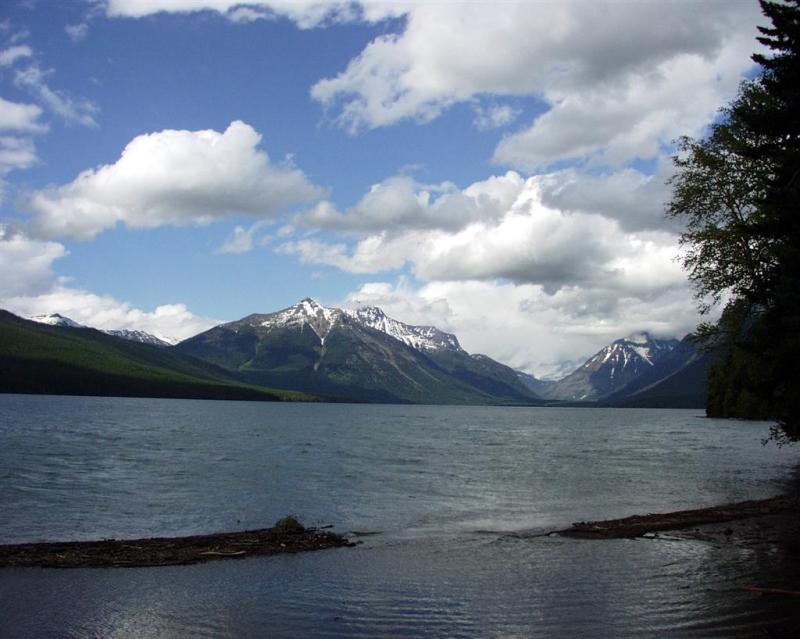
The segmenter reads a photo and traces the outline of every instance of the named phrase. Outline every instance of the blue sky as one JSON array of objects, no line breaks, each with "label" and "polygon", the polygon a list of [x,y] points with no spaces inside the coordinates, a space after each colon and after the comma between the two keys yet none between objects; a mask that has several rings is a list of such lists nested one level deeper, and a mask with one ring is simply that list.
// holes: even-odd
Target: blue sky
[{"label": "blue sky", "polygon": [[432,324],[457,333],[465,347],[539,374],[553,374],[564,363],[589,354],[610,340],[643,328],[670,337],[690,330],[698,320],[690,287],[675,260],[679,227],[662,216],[672,139],[682,134],[700,135],[751,68],[759,14],[756,2],[587,3],[386,3],[177,0],[9,1],[0,10],[0,268],[0,306],[24,315],[58,312],[100,328],[138,328],[181,339],[220,321],[283,308],[308,295],[330,305],[378,304],[401,321]]}]

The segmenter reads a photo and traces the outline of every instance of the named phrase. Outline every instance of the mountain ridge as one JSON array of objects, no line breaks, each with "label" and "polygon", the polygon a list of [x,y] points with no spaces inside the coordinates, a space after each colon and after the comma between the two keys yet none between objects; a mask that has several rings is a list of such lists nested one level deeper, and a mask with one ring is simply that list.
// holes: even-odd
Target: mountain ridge
[{"label": "mountain ridge", "polygon": [[[163,339],[146,331],[136,329],[94,329],[110,335],[131,341],[164,347],[174,345],[178,340]],[[93,328],[77,322],[68,317],[62,315],[58,313],[30,316],[25,319],[46,325],[76,328]]]},{"label": "mountain ridge", "polygon": [[633,380],[659,366],[662,361],[680,342],[676,339],[661,340],[655,338],[647,332],[638,332],[614,341],[601,349],[573,372],[551,385],[544,393],[544,398],[565,401],[596,401],[622,389]]},{"label": "mountain ridge", "polygon": [[249,386],[230,372],[166,348],[130,341],[87,327],[42,323],[25,319],[0,309],[0,392],[12,393],[139,397],[276,401],[284,399],[313,399],[297,393],[281,392],[262,387]]},{"label": "mountain ridge", "polygon": [[521,385],[512,369],[490,359],[474,359],[462,349],[455,336],[431,326],[418,327],[394,320],[377,307],[363,307],[353,310],[325,307],[309,297],[296,304],[272,313],[255,313],[238,320],[220,325],[178,344],[176,349],[242,374],[250,381],[343,398],[365,398],[369,400],[426,403],[540,403],[540,398]]}]

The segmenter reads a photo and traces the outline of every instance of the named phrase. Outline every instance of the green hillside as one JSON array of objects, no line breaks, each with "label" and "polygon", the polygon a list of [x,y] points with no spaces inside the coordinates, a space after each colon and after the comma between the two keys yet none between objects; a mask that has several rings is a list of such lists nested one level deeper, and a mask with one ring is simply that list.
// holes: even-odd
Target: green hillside
[{"label": "green hillside", "polygon": [[72,328],[39,324],[18,317],[5,311],[0,311],[0,392],[48,394],[246,400],[273,401],[311,399],[300,393],[261,388],[244,383],[234,375],[218,367],[172,350],[129,341],[87,328]]}]

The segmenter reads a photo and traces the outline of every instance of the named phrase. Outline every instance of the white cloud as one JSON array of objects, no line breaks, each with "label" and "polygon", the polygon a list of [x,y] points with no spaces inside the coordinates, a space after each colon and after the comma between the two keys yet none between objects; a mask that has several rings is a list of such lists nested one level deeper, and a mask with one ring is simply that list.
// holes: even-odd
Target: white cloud
[{"label": "white cloud", "polygon": [[488,130],[500,128],[506,126],[516,119],[519,115],[520,111],[508,105],[494,105],[487,107],[478,104],[475,108],[475,114],[474,125],[480,130]]},{"label": "white cloud", "polygon": [[106,295],[99,295],[83,290],[56,284],[49,292],[36,296],[22,296],[0,299],[0,305],[18,315],[26,317],[45,314],[58,313],[86,326],[104,330],[143,330],[167,341],[182,340],[217,325],[219,321],[194,315],[184,304],[170,304],[160,305],[151,311],[145,311]]},{"label": "white cloud", "polygon": [[4,273],[0,281],[0,307],[22,316],[59,313],[85,325],[101,329],[137,329],[144,330],[162,338],[185,339],[218,323],[214,320],[193,315],[184,304],[163,304],[150,311],[145,311],[106,295],[99,295],[71,287],[53,272],[53,263],[68,254],[61,243],[33,239],[8,224],[0,224],[0,272]]},{"label": "white cloud", "polygon": [[631,73],[608,84],[575,88],[548,87],[543,94],[553,107],[526,128],[503,139],[495,151],[494,162],[533,171],[557,162],[574,161],[619,165],[636,158],[651,158],[680,135],[698,135],[713,118],[719,107],[734,95],[745,71],[751,66],[748,55],[755,44],[749,30],[742,30],[727,37],[718,51],[677,54],[643,72]]},{"label": "white cloud", "polygon": [[0,97],[0,130],[7,130],[30,133],[41,132],[46,131],[46,126],[38,121],[43,109],[33,104],[11,102]]},{"label": "white cloud", "polygon": [[304,29],[316,27],[323,23],[352,21],[358,16],[353,3],[348,0],[248,0],[244,3],[240,0],[148,0],[144,3],[140,0],[106,0],[106,14],[110,17],[138,18],[161,12],[184,13],[203,11],[215,11],[236,22],[249,22],[261,19],[288,18]]},{"label": "white cloud", "polygon": [[35,149],[34,142],[29,135],[46,131],[47,127],[38,121],[42,111],[37,105],[11,102],[0,97],[0,202],[4,199],[6,183],[3,177],[12,170],[29,168],[39,161]]},{"label": "white cloud", "polygon": [[82,42],[88,34],[89,26],[87,23],[77,23],[79,24],[67,25],[65,27],[65,32],[74,43]]},{"label": "white cloud", "polygon": [[69,184],[31,194],[22,205],[33,217],[31,228],[41,236],[89,239],[121,222],[130,228],[153,228],[166,225],[206,224],[238,213],[267,218],[274,217],[286,206],[316,199],[325,193],[309,183],[302,171],[292,167],[275,165],[259,147],[261,136],[249,125],[236,120],[222,133],[211,130],[194,131],[170,130],[137,136],[125,148],[116,163],[85,171]]},{"label": "white cloud", "polygon": [[541,182],[543,203],[551,207],[566,211],[598,214],[617,221],[627,231],[656,230],[680,231],[680,226],[676,219],[665,217],[664,204],[671,195],[666,182],[675,170],[671,160],[661,157],[653,174],[648,174],[629,168],[603,174],[588,173],[573,169],[561,171],[544,176]]},{"label": "white cloud", "polygon": [[0,67],[11,67],[17,60],[33,56],[33,50],[28,45],[15,45],[2,50],[0,50]]},{"label": "white cloud", "polygon": [[63,91],[52,89],[47,82],[47,78],[53,72],[44,70],[36,64],[32,64],[16,71],[14,81],[16,85],[27,90],[52,111],[69,123],[90,127],[97,127],[95,117],[99,110],[96,105],[86,99],[74,99]]},{"label": "white cloud", "polygon": [[[246,229],[241,226],[237,225],[229,237],[216,251],[217,254],[241,254],[246,253],[252,250],[254,246],[256,233],[267,225],[263,222],[257,222]],[[261,237],[258,242],[263,244],[268,242],[270,238]]]},{"label": "white cloud", "polygon": [[756,25],[760,18],[757,3],[732,3],[722,0],[700,2],[632,3],[609,2],[507,3],[500,9],[492,3],[419,3],[406,5],[407,21],[402,33],[378,36],[337,76],[320,80],[312,89],[312,96],[333,111],[337,122],[352,131],[394,124],[402,120],[430,121],[451,105],[485,96],[533,96],[544,100],[552,109],[529,128],[507,139],[496,152],[496,161],[527,169],[563,159],[607,151],[615,159],[652,153],[653,145],[675,133],[694,132],[735,90],[742,73],[750,67]]},{"label": "white cloud", "polygon": [[49,290],[55,279],[52,269],[52,263],[67,254],[65,247],[57,242],[45,242],[29,238],[18,229],[6,223],[0,223],[0,271],[3,275],[0,279],[0,299],[29,294],[35,295]]},{"label": "white cloud", "polygon": [[0,136],[0,176],[14,169],[22,169],[27,168],[35,164],[38,160],[32,140],[28,138],[9,136]]},{"label": "white cloud", "polygon": [[373,185],[355,206],[341,213],[329,201],[323,201],[297,219],[300,223],[316,228],[364,232],[373,231],[395,233],[410,229],[438,229],[459,230],[475,221],[497,219],[506,213],[520,193],[524,184],[523,178],[515,172],[509,172],[502,176],[494,176],[476,183],[461,192],[454,184],[447,182],[437,185],[422,184],[407,176],[395,176]]},{"label": "white cloud", "polygon": [[425,198],[409,197],[408,182],[402,182],[404,198],[417,204],[396,207],[406,215],[403,225],[382,196],[373,207],[364,205],[366,198],[345,215],[317,209],[303,221],[329,228],[335,225],[363,232],[352,247],[345,242],[327,242],[312,237],[283,243],[278,251],[296,255],[305,263],[329,265],[352,273],[375,273],[410,266],[417,278],[427,281],[505,280],[539,285],[551,293],[570,286],[597,287],[643,298],[686,284],[685,276],[676,260],[677,236],[656,220],[628,224],[636,230],[628,230],[604,211],[606,205],[610,207],[621,189],[613,183],[601,210],[562,210],[546,203],[544,192],[552,197],[552,182],[563,178],[562,174],[524,179],[513,172],[473,184],[462,192],[449,191],[447,196],[457,202],[471,202],[472,209],[453,224],[432,224],[431,203]]}]

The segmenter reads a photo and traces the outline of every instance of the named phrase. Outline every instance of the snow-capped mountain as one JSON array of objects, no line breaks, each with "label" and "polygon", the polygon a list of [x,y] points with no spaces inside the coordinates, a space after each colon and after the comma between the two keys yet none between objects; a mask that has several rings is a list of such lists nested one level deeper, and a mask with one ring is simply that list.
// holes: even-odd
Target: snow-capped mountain
[{"label": "snow-capped mountain", "polygon": [[102,331],[103,333],[131,341],[163,347],[173,345],[176,341],[167,341],[145,331],[138,330],[120,329],[118,330],[112,329]]},{"label": "snow-capped mountain", "polygon": [[539,399],[521,383],[513,370],[485,356],[472,357],[461,348],[455,336],[430,326],[412,326],[387,317],[380,308],[371,307],[349,310],[326,307],[307,297],[291,307],[269,314],[252,314],[240,320],[218,326],[178,344],[177,350],[243,375],[252,383],[311,392],[327,396],[370,401],[454,403],[534,403]]},{"label": "snow-capped mountain", "polygon": [[[124,329],[112,329],[104,330],[100,329],[103,333],[131,341],[164,347],[176,344],[178,340],[169,340],[160,338],[145,331]],[[26,319],[36,322],[49,325],[76,328],[92,328],[56,313],[43,315],[31,316]]]},{"label": "snow-capped mountain", "polygon": [[345,314],[340,308],[327,308],[310,298],[306,298],[294,305],[276,312],[265,314],[252,314],[240,320],[222,325],[231,328],[237,332],[244,330],[248,327],[264,334],[283,328],[294,328],[303,331],[306,327],[316,335],[322,346],[330,331],[341,321]]},{"label": "snow-capped mountain", "polygon": [[28,316],[27,319],[38,323],[56,326],[62,326],[76,328],[81,328],[85,325],[80,324],[69,318],[56,313],[51,314]]},{"label": "snow-capped mountain", "polygon": [[462,350],[456,336],[432,326],[419,326],[409,325],[389,317],[378,307],[363,306],[354,310],[326,307],[311,298],[305,298],[295,305],[277,312],[263,315],[259,314],[251,315],[233,324],[245,323],[268,330],[292,326],[300,327],[307,326],[320,338],[320,342],[324,345],[325,339],[332,329],[345,318],[349,318],[364,326],[380,331],[417,350],[424,351],[432,351],[442,349]]},{"label": "snow-capped mountain", "polygon": [[440,330],[433,326],[419,326],[409,325],[389,317],[379,307],[365,306],[357,309],[344,311],[349,315],[363,324],[387,334],[415,349],[422,351],[433,351],[443,349],[463,351],[455,335]]},{"label": "snow-capped mountain", "polygon": [[653,338],[648,332],[640,332],[615,341],[602,349],[571,374],[556,382],[545,394],[546,398],[573,401],[595,400],[615,392],[658,365],[680,342],[676,339],[661,340]]}]

